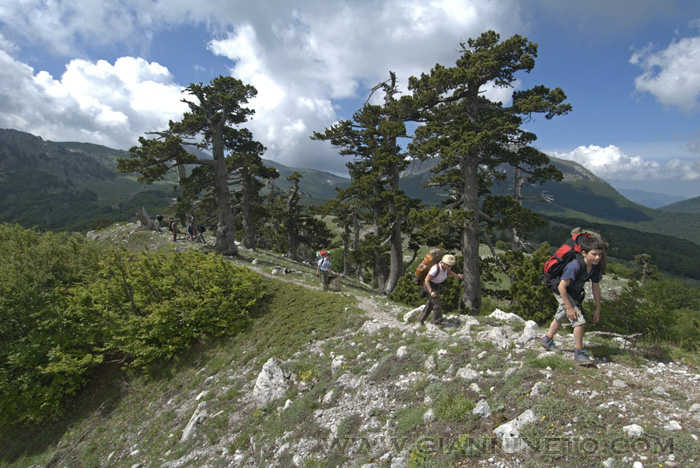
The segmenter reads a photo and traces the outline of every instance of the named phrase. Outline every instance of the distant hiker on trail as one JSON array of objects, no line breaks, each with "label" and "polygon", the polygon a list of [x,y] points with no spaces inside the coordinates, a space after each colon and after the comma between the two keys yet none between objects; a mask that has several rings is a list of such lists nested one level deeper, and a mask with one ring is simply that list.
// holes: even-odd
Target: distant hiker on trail
[{"label": "distant hiker on trail", "polygon": [[320,273],[322,286],[324,291],[328,289],[329,279],[331,272],[331,266],[330,253],[324,251],[320,251],[321,258],[318,260],[316,274],[318,277]]},{"label": "distant hiker on trail", "polygon": [[456,261],[455,256],[447,254],[443,256],[440,262],[432,266],[425,278],[424,285],[427,291],[429,298],[419,317],[419,324],[424,326],[424,322],[431,312],[433,312],[433,323],[438,326],[442,326],[442,306],[440,296],[444,288],[444,282],[449,275],[461,279],[464,275],[454,273],[451,269],[454,265]]},{"label": "distant hiker on trail", "polygon": [[582,306],[585,292],[584,287],[586,281],[590,280],[592,284],[592,292],[595,304],[595,311],[593,317],[593,323],[597,323],[600,317],[601,291],[599,283],[602,277],[600,262],[604,253],[604,245],[600,240],[584,236],[579,243],[581,252],[565,265],[555,295],[559,306],[547,333],[543,338],[542,347],[551,350],[558,350],[553,338],[557,332],[565,318],[569,320],[573,328],[575,347],[574,361],[582,365],[589,365],[594,363],[587,351],[583,349],[583,338],[586,321],[583,313]]},{"label": "distant hiker on trail", "polygon": [[196,230],[194,225],[191,221],[187,227],[187,231],[188,235],[190,241],[193,242],[195,241],[196,234]]},{"label": "distant hiker on trail", "polygon": [[171,217],[169,219],[168,226],[169,230],[172,232],[173,236],[172,242],[176,242],[177,238],[178,230],[176,221]]},{"label": "distant hiker on trail", "polygon": [[197,227],[197,229],[196,240],[201,241],[199,242],[205,243],[204,239],[203,234],[206,230],[205,225],[200,223]]}]

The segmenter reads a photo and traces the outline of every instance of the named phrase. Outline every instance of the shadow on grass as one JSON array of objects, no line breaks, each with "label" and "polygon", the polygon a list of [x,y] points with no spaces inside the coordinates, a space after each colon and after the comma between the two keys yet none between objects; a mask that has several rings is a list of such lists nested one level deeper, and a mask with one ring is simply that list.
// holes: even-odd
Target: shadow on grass
[{"label": "shadow on grass", "polygon": [[[47,455],[47,450],[52,446],[56,446],[66,432],[83,420],[94,418],[107,419],[119,402],[125,386],[126,377],[123,372],[120,364],[107,364],[96,369],[90,382],[66,405],[64,413],[59,419],[34,425],[15,425],[4,428],[0,436],[0,447],[3,447],[0,457],[0,465],[9,464],[22,460]],[[65,464],[64,458],[70,457],[72,446],[66,446],[56,451],[51,459],[46,461],[46,466],[53,466]],[[83,440],[92,428],[85,429],[85,433],[78,436],[76,444]]]}]

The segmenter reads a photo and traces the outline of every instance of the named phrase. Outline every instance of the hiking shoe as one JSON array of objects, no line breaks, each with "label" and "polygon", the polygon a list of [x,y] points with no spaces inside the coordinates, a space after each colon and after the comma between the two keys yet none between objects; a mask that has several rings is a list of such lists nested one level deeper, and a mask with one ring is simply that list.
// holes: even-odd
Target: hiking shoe
[{"label": "hiking shoe", "polygon": [[577,364],[584,365],[590,365],[594,363],[593,359],[589,356],[588,351],[587,351],[583,349],[575,349],[574,359]]},{"label": "hiking shoe", "polygon": [[560,351],[558,347],[556,345],[553,339],[547,336],[545,336],[542,340],[541,345],[546,349],[552,351]]}]

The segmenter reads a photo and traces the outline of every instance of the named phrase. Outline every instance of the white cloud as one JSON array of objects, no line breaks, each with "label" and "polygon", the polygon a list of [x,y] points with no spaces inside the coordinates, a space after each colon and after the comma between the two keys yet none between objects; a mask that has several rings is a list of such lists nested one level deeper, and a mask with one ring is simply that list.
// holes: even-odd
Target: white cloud
[{"label": "white cloud", "polygon": [[[256,137],[269,148],[265,156],[290,165],[307,165],[344,173],[346,160],[327,144],[309,140],[309,136],[352,112],[347,102],[356,101],[358,108],[366,98],[367,89],[388,78],[389,71],[396,71],[401,91],[407,92],[408,77],[427,71],[438,62],[450,67],[458,56],[459,43],[490,28],[500,32],[504,38],[522,29],[518,0],[401,0],[373,1],[309,0],[300,4],[283,0],[272,0],[264,2],[209,0],[194,4],[188,0],[96,2],[92,0],[5,0],[0,8],[0,28],[11,39],[69,57],[84,57],[103,49],[128,49],[130,56],[147,49],[157,32],[182,24],[206,24],[213,36],[208,48],[215,54],[232,60],[230,74],[258,88],[258,96],[252,104],[257,112],[249,125]],[[0,115],[0,122],[51,139],[74,139],[128,147],[140,133],[161,128],[179,109],[172,99],[179,91],[168,71],[156,63],[126,57],[113,63],[97,60],[71,60],[61,79],[25,67],[22,72],[30,96],[26,108],[14,107],[12,117]],[[489,99],[510,103],[512,89],[486,89]],[[13,94],[12,88],[0,82],[0,97]],[[345,106],[345,115],[338,115],[341,101]],[[16,67],[24,65],[8,55]],[[21,127],[10,119],[22,121]]]},{"label": "white cloud", "polygon": [[[255,12],[248,14],[244,22],[234,18],[234,5],[219,12],[219,18],[229,18],[232,29],[227,36],[210,42],[210,51],[233,60],[231,74],[256,87],[259,93],[252,105],[256,110],[256,115],[250,126],[254,133],[269,148],[267,156],[286,164],[308,165],[338,172],[344,172],[345,160],[326,144],[308,140],[313,131],[321,131],[339,119],[336,103],[340,100],[355,99],[358,108],[366,98],[366,90],[387,79],[390,71],[396,72],[401,92],[407,92],[408,77],[428,71],[436,62],[451,66],[458,56],[459,42],[476,36],[489,27],[508,32],[517,21],[518,3],[510,0],[491,2],[448,0],[426,2],[420,1],[355,2],[351,4],[318,0],[306,3],[303,11],[285,2],[277,2],[274,7],[277,14],[272,22]],[[512,98],[512,89],[486,88],[487,97],[506,103]],[[501,15],[504,8],[515,13],[511,16]],[[373,102],[381,97],[374,95]]]},{"label": "white cloud", "polygon": [[172,77],[164,67],[137,58],[121,57],[113,65],[105,61],[91,62],[83,60],[73,60],[67,65],[65,73],[58,79],[43,71],[35,74],[33,69],[15,60],[4,52],[0,50],[0,81],[4,84],[0,89],[0,126],[30,132],[51,140],[60,141],[72,140],[93,142],[119,148],[127,148],[137,143],[137,138],[147,131],[166,128],[169,119],[178,119],[187,108],[181,101],[181,88],[172,82]]},{"label": "white cloud", "polygon": [[662,162],[645,159],[639,156],[630,156],[626,154],[619,148],[613,145],[605,147],[591,145],[589,146],[581,146],[570,152],[563,153],[555,152],[550,153],[553,157],[574,161],[582,165],[599,177],[608,180],[630,180],[635,181],[658,180],[700,180],[700,158],[674,158]]},{"label": "white cloud", "polygon": [[679,108],[687,113],[697,110],[699,106],[700,90],[700,37],[691,37],[673,41],[666,49],[654,51],[652,45],[643,50],[635,52],[630,59],[630,63],[641,67],[645,73],[636,77],[635,82],[636,90],[642,93],[648,92],[654,96],[658,102],[666,106]]}]

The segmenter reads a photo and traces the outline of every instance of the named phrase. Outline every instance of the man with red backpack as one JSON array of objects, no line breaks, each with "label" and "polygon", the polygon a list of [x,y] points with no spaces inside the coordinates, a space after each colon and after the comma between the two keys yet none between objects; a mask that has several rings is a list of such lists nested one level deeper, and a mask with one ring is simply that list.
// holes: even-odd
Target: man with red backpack
[{"label": "man with red backpack", "polygon": [[566,317],[573,327],[575,347],[574,361],[582,365],[590,365],[594,362],[583,348],[583,338],[586,321],[582,309],[585,282],[590,280],[592,284],[592,292],[595,304],[595,311],[593,317],[593,323],[597,323],[600,317],[601,293],[599,283],[602,277],[601,266],[605,246],[601,240],[583,235],[577,242],[580,247],[580,253],[576,253],[574,257],[564,265],[562,275],[556,284],[555,297],[560,304],[547,333],[543,338],[542,347],[551,350],[558,350],[553,338]]}]

